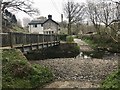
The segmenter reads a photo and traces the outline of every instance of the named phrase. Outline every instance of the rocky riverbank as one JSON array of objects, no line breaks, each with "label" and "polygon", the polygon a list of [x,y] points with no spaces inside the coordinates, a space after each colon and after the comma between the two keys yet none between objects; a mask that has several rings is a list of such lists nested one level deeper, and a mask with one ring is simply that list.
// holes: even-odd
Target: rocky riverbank
[{"label": "rocky riverbank", "polygon": [[[53,73],[55,78],[55,82],[52,83],[44,87],[47,88],[96,88],[100,87],[101,82],[111,73],[114,71],[116,71],[118,68],[118,60],[120,60],[120,54],[114,54],[110,55],[110,54],[106,56],[105,56],[101,59],[93,58],[89,57],[89,59],[87,56],[85,57],[81,55],[76,56],[78,57],[72,58],[62,58],[50,59],[35,61],[29,61],[32,63],[37,63],[46,67],[50,68]],[[81,48],[79,49],[90,51],[92,50],[90,46],[80,40],[75,40]],[[80,46],[82,45],[83,47]]]},{"label": "rocky riverbank", "polygon": [[[51,59],[35,61],[29,61],[32,63],[37,63],[46,67],[50,68],[54,74],[55,78],[55,81],[70,81],[87,82],[91,83],[93,87],[97,86],[98,87],[102,80],[104,80],[108,74],[109,75],[112,72],[116,70],[117,70],[118,66],[118,60],[110,60],[94,59],[90,59],[74,58],[63,58],[59,59]],[[91,88],[91,85],[90,86]]]}]

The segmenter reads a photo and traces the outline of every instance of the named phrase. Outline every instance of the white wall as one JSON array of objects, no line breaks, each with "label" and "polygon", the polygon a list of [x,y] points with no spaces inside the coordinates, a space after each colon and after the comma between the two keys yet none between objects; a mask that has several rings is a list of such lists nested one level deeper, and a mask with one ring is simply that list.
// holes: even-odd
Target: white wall
[{"label": "white wall", "polygon": [[37,27],[34,27],[34,25],[29,25],[29,32],[32,33],[36,33],[43,34],[43,27],[41,27],[41,24],[37,24]]}]

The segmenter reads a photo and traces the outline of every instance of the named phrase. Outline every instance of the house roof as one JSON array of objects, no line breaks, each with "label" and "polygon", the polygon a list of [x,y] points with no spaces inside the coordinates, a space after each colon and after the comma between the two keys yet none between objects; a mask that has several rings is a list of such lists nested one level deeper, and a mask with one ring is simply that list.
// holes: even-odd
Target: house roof
[{"label": "house roof", "polygon": [[33,20],[29,23],[27,24],[31,25],[38,24],[43,24],[45,22],[42,20]]},{"label": "house roof", "polygon": [[51,19],[47,19],[43,24],[50,20],[58,25],[59,25],[57,22]]},{"label": "house roof", "polygon": [[53,19],[49,17],[47,20],[40,20],[42,19],[38,20],[40,19],[36,20],[32,20],[29,24],[28,22],[29,25],[40,24],[44,24],[48,21],[50,20],[56,24],[59,25],[56,21],[52,20]]}]

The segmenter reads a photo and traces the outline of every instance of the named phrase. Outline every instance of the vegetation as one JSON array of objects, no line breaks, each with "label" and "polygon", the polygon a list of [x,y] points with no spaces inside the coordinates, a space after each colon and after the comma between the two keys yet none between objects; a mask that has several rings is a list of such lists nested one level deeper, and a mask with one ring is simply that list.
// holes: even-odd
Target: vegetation
[{"label": "vegetation", "polygon": [[102,88],[107,89],[105,90],[110,90],[111,89],[112,90],[113,88],[117,88],[117,90],[119,90],[120,88],[120,84],[119,86],[120,82],[120,68],[119,70],[109,75],[106,79],[106,80],[103,81],[101,87]]},{"label": "vegetation", "polygon": [[68,1],[68,2],[64,4],[64,10],[63,10],[66,17],[67,17],[68,21],[68,34],[71,35],[72,33],[71,32],[71,28],[72,24],[77,23],[80,21],[82,21],[84,14],[85,8],[83,4],[80,5],[79,3],[75,3],[74,1]]},{"label": "vegetation", "polygon": [[52,74],[49,70],[48,68],[41,67],[40,65],[34,64],[32,66],[22,54],[19,50],[11,49],[13,50],[3,50],[2,55],[3,55],[2,64],[3,62],[2,71],[2,88],[14,88],[12,89],[19,88],[35,88],[42,87],[45,83],[49,82],[53,79],[53,75]]},{"label": "vegetation", "polygon": [[[99,55],[101,58],[103,54],[104,56],[104,52],[105,50],[112,53],[112,52],[117,53],[119,53],[120,52],[120,48],[118,47],[120,47],[120,43],[118,43],[114,42],[111,38],[104,38],[104,40],[101,40],[99,35],[95,36],[91,36],[93,37],[89,36],[83,36],[83,40],[86,40],[84,41],[88,43],[94,48],[95,56],[93,52],[93,56],[91,57],[95,57]],[[114,88],[118,88],[118,90],[120,89],[120,84],[119,86],[120,80],[120,69],[119,67],[118,71],[112,73],[108,76],[107,77],[102,83],[101,86],[101,88],[104,88],[106,90],[112,90]],[[99,50],[99,52],[96,51]],[[91,53],[90,51],[89,55]]]},{"label": "vegetation", "polygon": [[67,36],[66,39],[67,43],[73,43],[74,42],[74,38],[71,36]]},{"label": "vegetation", "polygon": [[59,35],[59,39],[62,41],[66,41],[66,37],[69,35],[66,34],[62,34],[64,35]]},{"label": "vegetation", "polygon": [[9,8],[15,11],[15,10],[18,11],[22,11],[28,14],[32,14],[39,13],[38,9],[34,8],[33,6],[33,2],[29,0],[25,1],[26,0],[2,0],[1,2],[2,6],[1,4],[1,9],[3,12],[4,14],[5,9],[8,9]]},{"label": "vegetation", "polygon": [[28,30],[23,28],[23,27],[20,26],[16,24],[14,24],[10,25],[6,26],[8,27],[4,26],[2,28],[4,33],[5,32],[15,32],[28,33]]},{"label": "vegetation", "polygon": [[19,32],[24,33],[28,33],[28,30],[23,28],[24,27],[22,27],[18,25],[13,25],[11,29],[12,32]]},{"label": "vegetation", "polygon": [[97,35],[86,36],[82,36],[82,39],[88,43],[95,49],[101,49],[106,50],[110,52],[119,53],[120,51],[120,42],[116,42],[118,43],[114,42],[114,40],[113,40],[109,37],[108,36],[104,36],[104,40],[100,38],[102,37],[100,35],[96,34]]}]

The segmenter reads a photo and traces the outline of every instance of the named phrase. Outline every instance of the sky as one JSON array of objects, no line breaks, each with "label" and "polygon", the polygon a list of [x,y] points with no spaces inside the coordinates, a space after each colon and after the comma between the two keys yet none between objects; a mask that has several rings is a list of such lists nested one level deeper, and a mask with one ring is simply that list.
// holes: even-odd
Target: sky
[{"label": "sky", "polygon": [[[67,2],[69,0],[31,0],[35,3],[33,5],[34,7],[39,9],[40,13],[41,14],[37,16],[41,16],[48,17],[49,14],[52,15],[53,20],[60,22],[61,20],[61,14],[63,14],[63,3]],[[23,17],[27,17],[32,19],[36,17],[35,16],[33,17],[32,18],[25,14],[26,13],[21,12],[18,12],[14,14],[16,15],[18,19],[22,19]],[[75,0],[73,1],[83,3],[87,1],[85,0]],[[65,16],[64,15],[63,20],[65,20]]]},{"label": "sky", "polygon": [[[61,14],[65,14],[63,12],[63,4],[69,0],[31,0],[34,2],[33,7],[38,8],[39,12],[40,10],[40,15],[36,16],[39,17],[41,16],[48,17],[49,14],[52,15],[53,20],[57,21],[58,22],[62,21],[61,20]],[[22,18],[26,17],[32,19],[30,20],[37,18],[35,16],[31,18],[31,17],[26,14],[22,12],[19,12],[15,13],[15,14],[17,18],[17,19],[21,19],[22,21]],[[87,0],[74,0],[74,2],[82,3],[86,3]],[[65,16],[63,16],[63,20],[66,20]],[[100,0],[94,0],[94,1],[98,1],[97,2]],[[115,0],[113,1],[117,1],[119,0]],[[93,0],[91,0],[92,2]],[[102,0],[104,1],[106,0]]]}]

